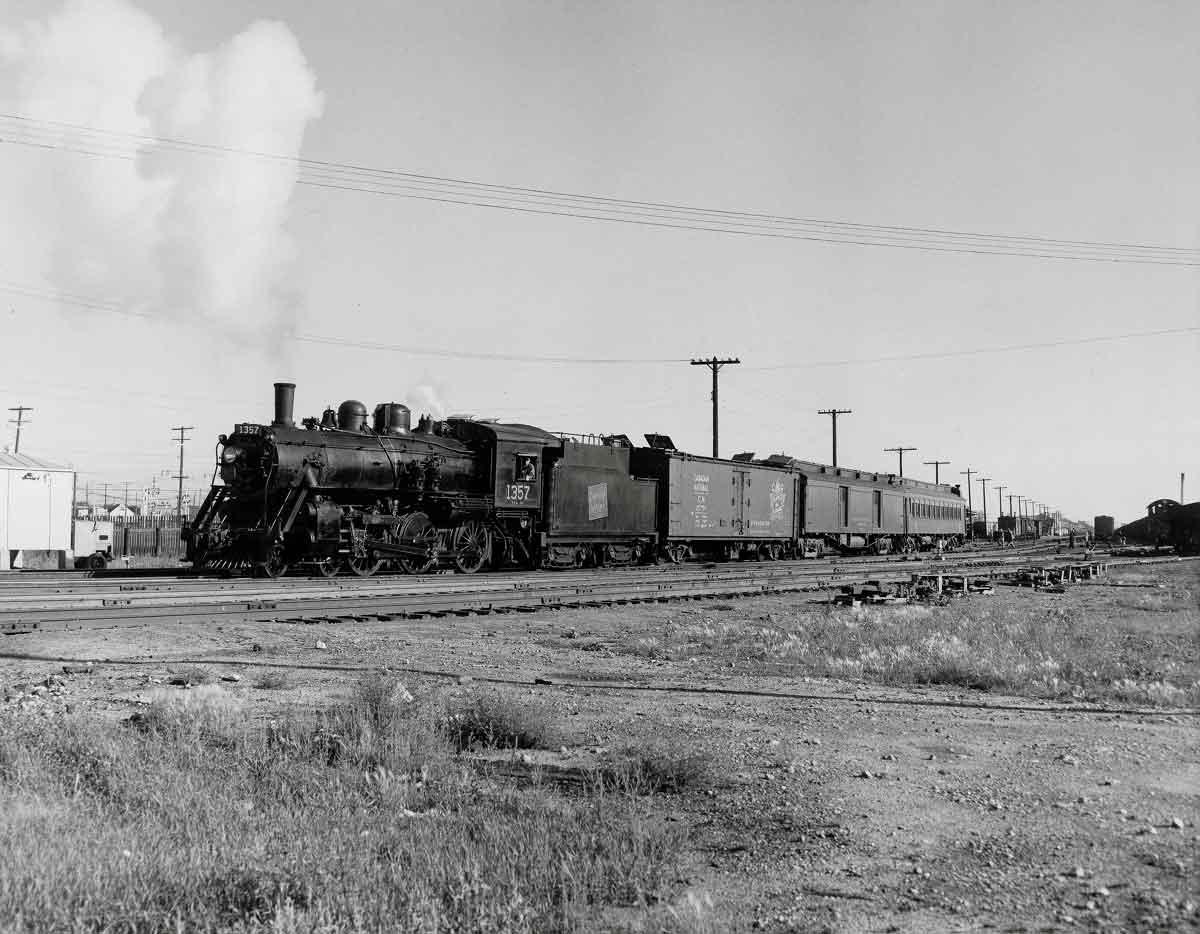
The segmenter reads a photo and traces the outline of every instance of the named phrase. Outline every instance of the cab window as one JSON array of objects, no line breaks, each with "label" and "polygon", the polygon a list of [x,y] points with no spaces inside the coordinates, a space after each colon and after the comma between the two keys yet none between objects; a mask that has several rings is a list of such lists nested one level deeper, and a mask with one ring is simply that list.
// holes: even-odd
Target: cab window
[{"label": "cab window", "polygon": [[515,478],[518,482],[525,481],[536,481],[537,477],[537,458],[533,455],[526,455],[518,454],[516,457],[516,467]]}]

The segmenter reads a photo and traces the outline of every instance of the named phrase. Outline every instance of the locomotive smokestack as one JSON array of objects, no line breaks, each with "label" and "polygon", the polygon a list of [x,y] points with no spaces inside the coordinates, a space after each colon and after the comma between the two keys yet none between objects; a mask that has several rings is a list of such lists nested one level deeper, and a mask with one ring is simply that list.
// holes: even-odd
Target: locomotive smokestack
[{"label": "locomotive smokestack", "polygon": [[294,428],[293,414],[295,383],[282,383],[276,382],[274,386],[275,394],[275,414],[272,426]]}]

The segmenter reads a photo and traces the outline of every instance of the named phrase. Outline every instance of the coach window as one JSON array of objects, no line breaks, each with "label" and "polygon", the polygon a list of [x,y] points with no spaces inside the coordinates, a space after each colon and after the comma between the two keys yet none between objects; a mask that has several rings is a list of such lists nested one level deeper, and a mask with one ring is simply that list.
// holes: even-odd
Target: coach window
[{"label": "coach window", "polygon": [[840,522],[843,527],[848,527],[849,523],[849,504],[848,500],[849,488],[845,486],[838,486],[838,505]]},{"label": "coach window", "polygon": [[881,528],[883,524],[882,519],[882,492],[876,489],[873,493],[873,501],[874,523],[876,528]]},{"label": "coach window", "polygon": [[516,477],[518,481],[535,481],[537,478],[537,458],[533,455],[528,455],[518,454],[516,457]]}]

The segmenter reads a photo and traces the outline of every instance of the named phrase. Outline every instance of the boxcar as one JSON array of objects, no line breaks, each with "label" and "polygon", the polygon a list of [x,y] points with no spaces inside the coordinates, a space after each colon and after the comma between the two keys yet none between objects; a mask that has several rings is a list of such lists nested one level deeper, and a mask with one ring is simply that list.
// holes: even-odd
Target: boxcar
[{"label": "boxcar", "polygon": [[781,557],[795,543],[796,515],[796,476],[791,471],[774,466],[704,457],[658,448],[637,448],[632,450],[631,465],[634,475],[654,480],[660,490],[657,511],[660,544],[667,556],[677,561],[690,554],[729,558],[751,555],[769,558]]}]

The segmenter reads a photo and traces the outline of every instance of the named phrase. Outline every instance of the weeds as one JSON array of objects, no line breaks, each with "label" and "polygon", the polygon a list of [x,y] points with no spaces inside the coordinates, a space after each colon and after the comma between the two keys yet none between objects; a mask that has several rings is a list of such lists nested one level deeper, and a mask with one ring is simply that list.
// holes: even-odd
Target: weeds
[{"label": "weeds", "polygon": [[445,732],[458,751],[477,747],[520,749],[544,748],[554,743],[548,715],[542,706],[519,701],[510,695],[495,691],[478,694],[450,708],[445,724]]},{"label": "weeds", "polygon": [[611,761],[597,768],[594,778],[599,787],[636,795],[660,793],[679,793],[706,785],[709,779],[709,761],[707,756],[692,751],[680,742],[658,741],[639,746],[633,745],[626,747]]},{"label": "weeds", "polygon": [[620,648],[632,654],[675,661],[705,660],[755,671],[866,680],[886,684],[940,685],[1050,697],[1099,698],[1172,706],[1200,704],[1200,658],[1194,588],[1125,596],[1101,608],[1019,607],[980,600],[963,601],[946,607],[912,605],[850,608],[818,607],[766,614],[749,619],[714,614],[631,634]]},{"label": "weeds", "polygon": [[287,690],[293,686],[287,672],[271,669],[260,674],[253,683],[254,688],[264,690]]},{"label": "weeds", "polygon": [[[484,778],[455,761],[437,700],[416,701],[392,678],[367,678],[342,704],[309,715],[293,715],[266,728],[255,727],[221,694],[188,692],[188,701],[156,701],[137,729],[68,717],[55,732],[13,719],[0,722],[0,836],[5,842],[5,859],[0,862],[0,915],[7,931],[152,931],[171,930],[313,932],[333,930],[532,931],[601,930],[612,910],[639,912],[651,919],[671,899],[683,831],[643,820],[634,798],[605,789],[569,799]],[[487,722],[505,722],[487,696],[468,708],[493,711]]]}]

